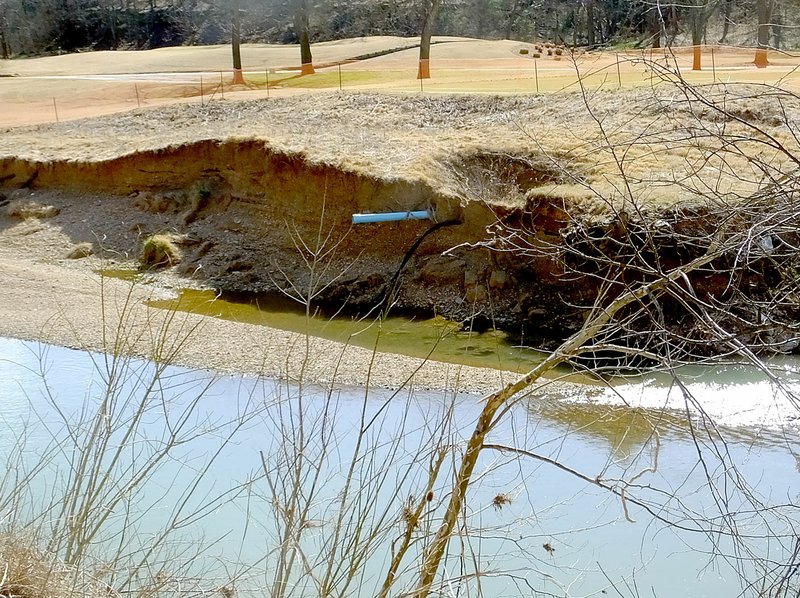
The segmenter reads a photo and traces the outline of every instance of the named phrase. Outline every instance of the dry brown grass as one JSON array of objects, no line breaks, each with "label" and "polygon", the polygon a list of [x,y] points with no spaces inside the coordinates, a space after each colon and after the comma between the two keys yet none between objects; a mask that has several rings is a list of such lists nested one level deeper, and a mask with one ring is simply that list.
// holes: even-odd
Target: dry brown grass
[{"label": "dry brown grass", "polygon": [[88,242],[84,242],[78,244],[74,246],[70,252],[65,256],[69,259],[82,259],[90,256],[94,254],[94,248],[92,243]]},{"label": "dry brown grass", "polygon": [[[664,206],[692,198],[692,188],[703,188],[711,180],[721,196],[729,190],[744,196],[760,184],[757,174],[746,172],[748,153],[758,153],[778,170],[787,159],[757,142],[744,122],[728,119],[682,97],[679,89],[666,85],[650,89],[594,91],[522,96],[446,96],[339,93],[254,101],[175,105],[149,111],[27,129],[10,129],[0,140],[0,153],[29,159],[97,161],[164,147],[211,139],[264,139],[276,152],[298,153],[311,162],[364,173],[379,179],[421,181],[443,194],[461,198],[465,183],[484,189],[487,201],[517,204],[521,196],[485,174],[459,171],[459,163],[477,154],[492,154],[539,163],[561,173],[557,181],[547,184],[547,195],[587,201],[593,196],[616,197],[628,189],[643,205]],[[785,124],[800,121],[800,100],[786,96],[778,98],[756,86],[734,85],[706,90],[732,114],[755,124],[790,148],[798,146]],[[717,160],[713,155],[720,140],[703,132],[723,127],[727,135],[741,137],[740,147]]]},{"label": "dry brown grass", "polygon": [[170,267],[176,265],[182,261],[182,253],[176,242],[175,236],[168,234],[157,234],[146,238],[143,243],[140,261],[143,268],[155,268]]},{"label": "dry brown grass", "polygon": [[86,598],[115,595],[110,588],[60,563],[54,558],[38,548],[33,541],[22,537],[0,534],[0,598]]},{"label": "dry brown grass", "polygon": [[32,218],[39,219],[51,218],[56,216],[60,213],[59,209],[51,205],[44,205],[37,202],[24,200],[18,200],[10,203],[7,208],[7,212],[8,216],[24,220]]}]

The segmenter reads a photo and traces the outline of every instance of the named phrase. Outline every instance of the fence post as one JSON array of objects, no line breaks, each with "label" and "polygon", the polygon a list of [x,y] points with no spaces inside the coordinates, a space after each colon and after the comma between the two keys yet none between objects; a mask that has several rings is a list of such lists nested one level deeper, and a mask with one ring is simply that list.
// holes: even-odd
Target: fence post
[{"label": "fence post", "polygon": [[220,70],[220,83],[221,95],[221,99],[224,100],[224,87],[223,74]]},{"label": "fence post", "polygon": [[57,123],[60,122],[59,116],[57,108],[56,99],[57,98],[53,97],[53,104],[55,115],[56,121]]},{"label": "fence post", "polygon": [[539,88],[538,67],[538,59],[534,58],[535,83],[536,93],[538,94],[540,90]]},{"label": "fence post", "polygon": [[618,84],[619,88],[622,88],[621,72],[620,65],[619,57],[618,52],[616,55],[615,53],[616,59],[616,65],[618,77]]},{"label": "fence post", "polygon": [[203,81],[203,77],[201,73],[200,78],[200,90],[201,106],[205,105],[204,104],[204,98]]},{"label": "fence post", "polygon": [[269,73],[269,69],[268,66],[265,70],[266,90],[267,99],[271,98],[270,97],[270,88]]},{"label": "fence post", "polygon": [[343,87],[342,82],[342,73],[341,64],[339,64],[338,67],[339,87],[339,89],[341,92]]},{"label": "fence post", "polygon": [[715,55],[714,48],[712,45],[711,50],[712,72],[712,82],[716,84],[716,78],[715,59]]},{"label": "fence post", "polygon": [[139,92],[137,83],[134,83],[135,92],[137,103],[137,107],[141,109],[141,104]]}]

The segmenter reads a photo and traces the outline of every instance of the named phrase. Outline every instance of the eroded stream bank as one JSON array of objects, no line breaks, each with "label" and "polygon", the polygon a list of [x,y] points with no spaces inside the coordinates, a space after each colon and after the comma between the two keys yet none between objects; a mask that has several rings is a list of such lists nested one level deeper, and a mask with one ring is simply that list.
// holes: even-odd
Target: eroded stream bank
[{"label": "eroded stream bank", "polygon": [[[281,291],[299,300],[364,314],[388,300],[398,312],[444,317],[479,331],[494,327],[508,332],[514,341],[537,347],[552,347],[582,325],[587,309],[608,277],[605,263],[619,263],[624,271],[612,273],[619,288],[647,279],[640,265],[624,270],[634,259],[670,267],[693,260],[707,250],[711,233],[719,227],[722,215],[707,206],[673,207],[635,214],[618,207],[599,205],[567,188],[583,175],[542,156],[483,152],[455,156],[445,167],[448,184],[420,178],[394,178],[312,161],[303,154],[277,150],[260,140],[207,140],[94,162],[0,159],[0,182],[9,217],[2,220],[9,227],[34,220],[59,228],[75,245],[110,258],[137,260],[145,237],[163,234],[178,250],[170,271],[198,284],[229,292],[263,293]],[[781,274],[764,253],[734,275],[730,259],[720,259],[705,270],[691,274],[691,283],[699,298],[728,301],[746,291],[752,297],[767,299],[767,290],[780,284]],[[665,297],[659,307],[664,328],[703,342],[703,334],[678,302]],[[778,326],[756,330],[745,330],[746,317],[739,317],[743,338],[792,351],[798,344]],[[431,220],[352,225],[353,213],[406,212],[429,211]],[[763,247],[792,241],[763,236],[756,239]],[[699,352],[715,350],[711,342]]]}]

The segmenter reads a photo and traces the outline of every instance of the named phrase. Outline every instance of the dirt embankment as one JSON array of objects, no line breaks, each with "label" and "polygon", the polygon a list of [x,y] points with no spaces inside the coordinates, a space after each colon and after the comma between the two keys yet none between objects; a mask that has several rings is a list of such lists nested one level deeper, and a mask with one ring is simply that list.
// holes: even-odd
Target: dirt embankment
[{"label": "dirt embankment", "polygon": [[[697,206],[674,207],[650,215],[647,223],[622,211],[610,210],[599,219],[573,201],[538,191],[559,182],[564,173],[531,156],[479,153],[459,157],[449,166],[460,186],[475,196],[506,197],[506,203],[469,200],[420,180],[374,176],[310,160],[306,155],[276,150],[262,140],[205,140],[157,150],[139,152],[104,161],[36,161],[13,158],[0,159],[0,174],[5,200],[36,217],[48,218],[75,242],[77,255],[98,251],[107,256],[136,259],[146,237],[163,234],[179,246],[180,260],[171,270],[191,281],[229,292],[264,293],[278,290],[319,304],[365,312],[391,300],[395,310],[443,315],[477,328],[494,326],[508,331],[531,344],[550,347],[578,328],[597,294],[604,262],[631,263],[630,274],[615,275],[622,284],[637,282],[641,266],[661,262],[669,267],[688,262],[704,252],[721,215]],[[752,298],[735,306],[755,305],[765,289],[781,286],[781,272],[717,261],[711,268],[691,275],[692,286],[705,300],[729,301],[744,288]],[[660,307],[667,328],[702,341],[703,332],[691,329],[693,319],[677,303],[665,298]],[[353,213],[428,211],[431,219],[352,225]],[[733,314],[734,320],[753,320],[757,314]],[[768,342],[786,348],[785,342],[771,337]]]},{"label": "dirt embankment", "polygon": [[[596,269],[604,263],[631,264],[630,273],[611,272],[620,283],[637,282],[635,272],[692,259],[707,248],[711,232],[728,217],[730,202],[746,200],[761,184],[738,175],[748,166],[749,146],[736,149],[722,166],[714,162],[718,138],[710,136],[703,147],[688,146],[676,136],[688,126],[705,132],[718,128],[720,116],[677,107],[651,91],[622,94],[637,118],[619,109],[621,95],[596,98],[605,118],[599,134],[573,94],[555,98],[396,98],[374,95],[341,95],[288,102],[250,102],[167,109],[43,128],[10,130],[0,141],[0,184],[8,201],[52,205],[59,213],[48,220],[76,243],[89,243],[107,256],[135,260],[146,237],[166,233],[179,247],[183,259],[172,270],[188,279],[229,291],[265,292],[279,288],[296,295],[364,310],[390,296],[396,308],[431,312],[519,333],[527,343],[548,345],[579,327],[604,275]],[[745,288],[752,306],[754,294],[782,283],[771,272],[733,259],[696,274],[690,282],[703,296],[723,301]],[[431,220],[351,225],[353,213],[430,211]],[[658,306],[672,329],[691,334],[669,304]],[[784,120],[761,120],[778,140],[787,137]],[[750,129],[740,116],[727,116],[736,139]],[[705,207],[687,200],[701,195],[709,180],[717,182]],[[759,233],[753,243],[767,246],[784,241]],[[739,318],[759,326],[765,315],[746,312]],[[767,161],[783,170],[788,158],[779,152]],[[620,172],[617,148],[625,148],[624,177]],[[626,214],[620,195],[636,197]],[[571,228],[578,237],[568,243]]]},{"label": "dirt embankment", "polygon": [[[225,291],[265,292],[279,289],[358,309],[372,308],[392,292],[397,309],[431,312],[519,331],[534,326],[541,336],[561,336],[567,320],[576,316],[561,309],[559,318],[547,307],[559,298],[563,285],[551,261],[534,259],[522,261],[507,254],[469,246],[489,239],[487,228],[500,219],[519,218],[520,208],[489,207],[481,201],[469,202],[420,181],[375,177],[308,160],[303,154],[277,151],[262,141],[203,141],[138,153],[104,161],[36,161],[13,158],[0,159],[0,180],[10,201],[53,204],[60,212],[53,222],[69,233],[75,242],[93,242],[109,256],[137,256],[142,239],[155,233],[172,233],[184,256],[176,271]],[[512,187],[520,194],[554,181],[558,174],[529,161],[486,153],[460,159],[458,168],[464,183]],[[403,212],[429,210],[431,220],[352,225],[353,213]],[[557,234],[566,213],[544,201],[533,216],[540,231]],[[414,252],[414,245],[436,224],[444,224],[425,236]],[[36,198],[47,190],[47,198]]]}]

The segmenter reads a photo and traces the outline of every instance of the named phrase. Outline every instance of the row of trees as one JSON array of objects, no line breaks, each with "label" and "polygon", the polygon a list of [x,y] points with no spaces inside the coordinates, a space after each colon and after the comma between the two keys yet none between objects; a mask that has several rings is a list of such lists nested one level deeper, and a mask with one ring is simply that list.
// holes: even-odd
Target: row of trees
[{"label": "row of trees", "polygon": [[[140,49],[183,44],[211,44],[244,41],[301,44],[304,73],[313,72],[310,44],[315,41],[372,35],[420,36],[428,40],[433,33],[494,39],[550,40],[570,45],[594,46],[615,43],[657,47],[685,42],[697,46],[712,42],[791,48],[799,43],[790,33],[800,28],[800,0],[555,0],[311,0],[218,0],[210,2],[195,0],[0,0],[0,53],[1,57],[93,49]],[[428,54],[423,42],[419,75],[425,76]],[[760,66],[766,66],[765,52],[757,60]]]}]

